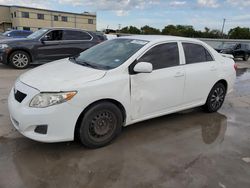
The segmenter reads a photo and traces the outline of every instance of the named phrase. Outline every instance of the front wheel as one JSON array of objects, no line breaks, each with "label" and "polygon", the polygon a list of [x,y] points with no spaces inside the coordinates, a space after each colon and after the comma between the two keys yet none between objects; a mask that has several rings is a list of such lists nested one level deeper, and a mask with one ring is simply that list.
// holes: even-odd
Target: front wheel
[{"label": "front wheel", "polygon": [[221,83],[217,83],[212,89],[210,92],[205,105],[204,104],[204,108],[208,113],[217,112],[221,107],[223,105],[226,94],[226,90],[225,86]]},{"label": "front wheel", "polygon": [[17,51],[13,52],[10,56],[9,61],[12,66],[17,69],[24,69],[28,67],[30,63],[31,60],[29,54],[23,51]]},{"label": "front wheel", "polygon": [[85,146],[89,148],[98,148],[104,146],[108,144],[121,132],[122,124],[123,120],[121,110],[115,105],[111,103],[107,102],[103,102],[97,104],[93,106],[84,114],[79,131],[79,136],[81,143]]}]

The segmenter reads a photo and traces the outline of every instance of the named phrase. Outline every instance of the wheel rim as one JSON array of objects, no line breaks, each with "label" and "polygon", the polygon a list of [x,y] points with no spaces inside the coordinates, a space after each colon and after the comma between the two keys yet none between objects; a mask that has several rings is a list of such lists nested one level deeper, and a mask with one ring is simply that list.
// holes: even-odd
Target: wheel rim
[{"label": "wheel rim", "polygon": [[219,109],[222,105],[224,100],[225,94],[224,89],[220,87],[217,87],[214,91],[211,98],[211,106],[214,110]]},{"label": "wheel rim", "polygon": [[28,65],[29,61],[27,56],[25,54],[21,53],[19,53],[15,54],[12,58],[12,62],[16,67],[21,68],[22,68]]},{"label": "wheel rim", "polygon": [[112,136],[115,130],[115,126],[117,122],[114,113],[113,113],[109,111],[102,111],[95,114],[90,123],[89,130],[89,134],[92,140],[99,142],[103,141],[109,138]]}]

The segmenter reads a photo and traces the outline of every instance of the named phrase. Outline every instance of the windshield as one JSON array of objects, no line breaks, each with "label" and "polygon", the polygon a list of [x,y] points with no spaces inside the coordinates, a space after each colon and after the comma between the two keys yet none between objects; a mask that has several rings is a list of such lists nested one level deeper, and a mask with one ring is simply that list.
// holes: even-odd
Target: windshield
[{"label": "windshield", "polygon": [[49,29],[41,29],[33,33],[26,38],[30,39],[35,39],[40,37],[44,35],[48,30]]},{"label": "windshield", "polygon": [[75,62],[83,65],[90,66],[94,68],[104,69],[107,70],[115,68],[121,65],[145,45],[149,42],[147,41],[141,40],[127,39],[123,39],[119,38],[121,39],[116,39],[104,42],[81,53],[78,57],[74,58]]},{"label": "windshield", "polygon": [[11,33],[11,31],[7,31],[5,32],[1,35],[6,36],[10,33]]}]

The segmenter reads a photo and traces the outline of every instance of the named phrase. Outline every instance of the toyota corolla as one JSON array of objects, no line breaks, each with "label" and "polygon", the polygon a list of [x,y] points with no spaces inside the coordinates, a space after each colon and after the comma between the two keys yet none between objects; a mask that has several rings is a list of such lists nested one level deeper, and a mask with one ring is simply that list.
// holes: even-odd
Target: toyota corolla
[{"label": "toyota corolla", "polygon": [[226,94],[232,91],[236,75],[235,63],[232,59],[223,57],[208,45],[198,40],[186,38],[166,36],[128,36],[107,41],[85,51],[78,56],[60,60],[36,68],[25,73],[18,78],[9,96],[8,103],[11,120],[15,128],[26,137],[43,142],[52,142],[69,141],[79,138],[83,145],[92,148],[101,147],[111,142],[121,131],[122,127],[138,122],[195,107],[202,106],[204,110],[211,113],[219,110],[223,104]]}]

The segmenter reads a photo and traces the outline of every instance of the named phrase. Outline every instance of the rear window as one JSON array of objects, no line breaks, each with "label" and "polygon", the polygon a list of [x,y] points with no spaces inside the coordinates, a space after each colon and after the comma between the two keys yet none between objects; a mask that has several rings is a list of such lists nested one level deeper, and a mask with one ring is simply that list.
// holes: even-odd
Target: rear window
[{"label": "rear window", "polygon": [[197,44],[189,43],[182,43],[185,55],[186,63],[187,64],[199,63],[204,62],[213,61],[213,59],[209,52],[201,45]]},{"label": "rear window", "polygon": [[63,40],[91,40],[92,36],[91,36],[87,33],[83,31],[66,30],[65,30],[64,29],[63,36]]}]

